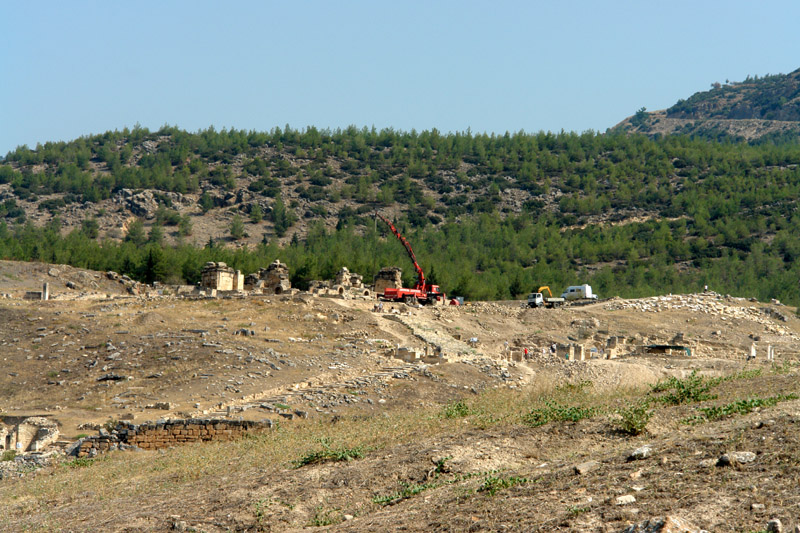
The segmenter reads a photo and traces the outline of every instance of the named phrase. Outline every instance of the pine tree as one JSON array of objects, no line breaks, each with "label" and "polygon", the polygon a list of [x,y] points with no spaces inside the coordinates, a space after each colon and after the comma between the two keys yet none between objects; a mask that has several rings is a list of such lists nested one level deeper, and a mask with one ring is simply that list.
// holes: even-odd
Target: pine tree
[{"label": "pine tree", "polygon": [[208,191],[204,191],[199,200],[199,204],[203,213],[207,213],[210,209],[214,207],[214,202]]},{"label": "pine tree", "polygon": [[256,224],[260,223],[263,219],[263,212],[259,204],[255,203],[251,207],[249,216],[251,223]]},{"label": "pine tree", "polygon": [[161,245],[164,239],[164,233],[162,227],[158,224],[154,224],[149,232],[147,242],[152,244]]},{"label": "pine tree", "polygon": [[146,239],[144,229],[144,225],[140,219],[137,219],[129,225],[124,241],[133,243],[137,247],[145,243]]},{"label": "pine tree", "polygon": [[190,217],[187,213],[180,218],[178,225],[178,232],[180,236],[185,237],[191,235],[193,230],[193,225]]},{"label": "pine tree", "polygon": [[230,233],[231,237],[235,240],[239,240],[245,237],[244,224],[242,219],[239,215],[235,215],[231,223],[230,228]]}]

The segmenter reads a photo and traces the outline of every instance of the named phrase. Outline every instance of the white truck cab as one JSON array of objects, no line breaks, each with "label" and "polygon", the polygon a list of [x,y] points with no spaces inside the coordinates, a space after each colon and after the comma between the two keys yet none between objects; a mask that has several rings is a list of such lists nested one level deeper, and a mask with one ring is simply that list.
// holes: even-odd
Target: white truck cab
[{"label": "white truck cab", "polygon": [[561,294],[561,298],[567,300],[590,299],[597,299],[597,295],[593,294],[591,286],[587,284],[575,286],[570,286]]},{"label": "white truck cab", "polygon": [[544,301],[542,293],[532,293],[528,295],[528,306],[532,308],[540,307],[544,307]]}]

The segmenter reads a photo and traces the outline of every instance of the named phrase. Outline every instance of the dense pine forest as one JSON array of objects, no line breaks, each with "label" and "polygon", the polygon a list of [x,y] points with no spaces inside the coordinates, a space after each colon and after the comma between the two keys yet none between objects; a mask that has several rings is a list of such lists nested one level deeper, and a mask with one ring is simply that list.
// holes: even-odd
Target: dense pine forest
[{"label": "dense pine forest", "polygon": [[[800,143],[795,139],[761,143],[721,142],[686,136],[648,137],[642,135],[553,133],[495,135],[362,129],[331,130],[276,128],[269,132],[207,129],[193,134],[167,126],[154,132],[139,127],[9,152],[0,164],[0,258],[43,261],[125,273],[144,281],[196,283],[205,260],[221,260],[249,273],[277,258],[289,264],[294,285],[303,287],[312,279],[330,279],[342,265],[371,278],[383,266],[400,265],[409,284],[415,277],[401,245],[370,215],[377,210],[393,219],[412,244],[426,273],[448,292],[472,299],[516,299],[542,284],[558,287],[587,282],[602,296],[637,296],[694,291],[706,285],[720,292],[800,304],[800,216],[796,213],[800,189]],[[136,218],[116,199],[122,190],[151,190],[158,205],[155,212],[116,229],[104,221],[113,215]],[[199,239],[197,227],[212,218],[224,228]]]}]

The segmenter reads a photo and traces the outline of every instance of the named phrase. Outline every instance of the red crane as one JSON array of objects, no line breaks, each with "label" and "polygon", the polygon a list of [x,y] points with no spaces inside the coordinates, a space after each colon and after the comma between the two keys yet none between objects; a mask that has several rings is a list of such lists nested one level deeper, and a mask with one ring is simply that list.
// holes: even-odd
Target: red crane
[{"label": "red crane", "polygon": [[383,295],[379,295],[382,299],[397,301],[404,301],[409,304],[418,301],[421,303],[433,303],[437,301],[444,301],[446,297],[440,290],[438,285],[434,285],[426,281],[424,273],[417,261],[410,243],[406,240],[389,220],[376,212],[374,215],[388,225],[391,231],[404,246],[412,262],[417,273],[417,281],[415,285],[412,289],[388,287],[385,289]]}]

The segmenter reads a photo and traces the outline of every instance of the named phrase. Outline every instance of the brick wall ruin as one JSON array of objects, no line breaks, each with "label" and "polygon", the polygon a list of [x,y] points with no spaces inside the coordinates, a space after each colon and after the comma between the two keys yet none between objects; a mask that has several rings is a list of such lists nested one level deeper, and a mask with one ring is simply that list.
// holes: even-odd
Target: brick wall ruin
[{"label": "brick wall ruin", "polygon": [[217,419],[181,419],[179,420],[167,420],[137,425],[129,422],[120,422],[112,433],[102,430],[100,435],[84,438],[71,445],[66,451],[67,455],[73,455],[77,457],[90,457],[112,450],[137,447],[141,449],[152,450],[166,448],[193,442],[228,441],[243,437],[247,433],[272,428],[272,420],[252,421]]}]

